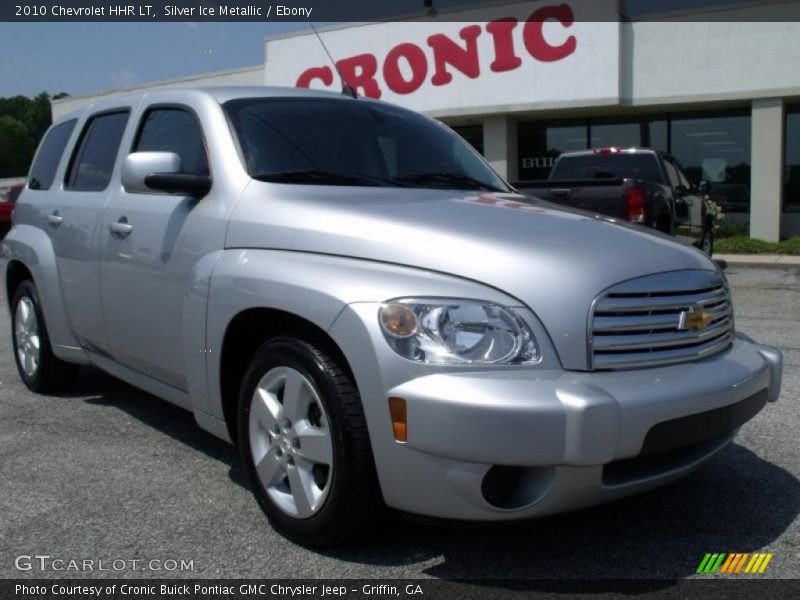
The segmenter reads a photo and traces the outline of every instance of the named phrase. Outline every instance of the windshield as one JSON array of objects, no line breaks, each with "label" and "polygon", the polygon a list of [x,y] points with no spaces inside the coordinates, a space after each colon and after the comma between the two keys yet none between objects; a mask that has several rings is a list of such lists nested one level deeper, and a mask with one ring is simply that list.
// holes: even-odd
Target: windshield
[{"label": "windshield", "polygon": [[301,184],[392,186],[428,188],[510,191],[508,186],[462,138],[440,123],[399,107],[363,100],[328,98],[285,97],[238,99],[224,103],[224,109],[238,138],[249,175],[259,180]]}]

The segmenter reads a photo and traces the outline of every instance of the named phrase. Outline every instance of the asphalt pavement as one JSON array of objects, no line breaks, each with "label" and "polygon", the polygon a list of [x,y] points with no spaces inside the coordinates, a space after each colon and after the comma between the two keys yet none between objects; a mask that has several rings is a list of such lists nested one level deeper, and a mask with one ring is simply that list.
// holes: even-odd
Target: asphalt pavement
[{"label": "asphalt pavement", "polygon": [[[275,534],[246,488],[236,449],[197,428],[190,414],[92,369],[84,369],[74,392],[57,397],[33,395],[21,384],[13,363],[6,298],[0,305],[0,577],[250,577],[615,578],[682,578],[692,575],[706,552],[770,552],[775,555],[762,577],[793,578],[800,576],[800,444],[800,270],[729,267],[739,331],[784,351],[785,369],[782,396],[743,428],[737,440],[700,471],[676,483],[636,497],[566,515],[502,526],[448,528],[390,519],[373,537],[349,546],[322,552],[304,549]],[[71,560],[103,560],[107,569],[114,560],[128,561],[122,571],[40,570],[36,559],[17,558],[45,554],[66,568]],[[171,561],[192,561],[193,570],[163,570]],[[151,560],[161,561],[161,571],[141,571]],[[31,570],[19,571],[15,565],[32,564]]]}]

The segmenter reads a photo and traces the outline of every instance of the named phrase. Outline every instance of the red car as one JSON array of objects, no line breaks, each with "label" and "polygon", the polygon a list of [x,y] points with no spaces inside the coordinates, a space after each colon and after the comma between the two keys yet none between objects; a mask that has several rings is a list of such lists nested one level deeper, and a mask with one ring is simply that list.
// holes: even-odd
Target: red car
[{"label": "red car", "polygon": [[0,240],[7,234],[11,227],[11,219],[17,198],[18,198],[23,188],[24,184],[17,184],[9,188],[5,201],[0,201]]}]

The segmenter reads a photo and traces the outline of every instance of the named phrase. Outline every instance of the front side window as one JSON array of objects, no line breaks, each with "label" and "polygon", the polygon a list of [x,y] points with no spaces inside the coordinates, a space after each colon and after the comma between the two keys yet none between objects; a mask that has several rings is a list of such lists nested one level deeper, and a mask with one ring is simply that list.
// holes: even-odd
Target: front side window
[{"label": "front side window", "polygon": [[105,113],[94,117],[88,122],[84,130],[78,151],[74,156],[67,177],[66,188],[75,191],[99,191],[105,189],[110,182],[121,140],[125,130],[129,115],[128,111],[123,112]]},{"label": "front side window", "polygon": [[401,108],[363,100],[291,97],[238,99],[225,103],[224,108],[238,140],[248,173],[255,179],[285,183],[335,185],[355,185],[508,191],[508,187],[471,146],[448,128],[430,119]]},{"label": "front side window", "polygon": [[28,183],[29,188],[35,190],[46,190],[50,188],[65,148],[76,123],[76,118],[54,126],[45,136],[31,168]]},{"label": "front side window", "polygon": [[678,188],[681,184],[677,169],[673,163],[668,159],[664,159],[664,165],[669,181],[671,188]]},{"label": "front side window", "polygon": [[149,111],[144,117],[143,124],[134,148],[135,152],[146,151],[154,151],[173,152],[179,155],[181,159],[181,172],[200,175],[209,175],[209,169],[207,156],[200,124],[195,116],[189,111],[177,108],[157,108]]}]

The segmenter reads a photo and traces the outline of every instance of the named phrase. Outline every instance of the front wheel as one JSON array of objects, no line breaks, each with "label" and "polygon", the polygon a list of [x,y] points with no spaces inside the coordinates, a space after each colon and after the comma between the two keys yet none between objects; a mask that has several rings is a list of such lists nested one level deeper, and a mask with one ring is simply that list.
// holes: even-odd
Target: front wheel
[{"label": "front wheel", "polygon": [[31,280],[26,280],[19,284],[12,299],[13,350],[17,369],[24,384],[32,391],[40,393],[60,391],[70,386],[75,380],[79,370],[79,366],[59,360],[53,353],[37,289]]},{"label": "front wheel", "polygon": [[275,529],[288,538],[302,544],[320,546],[341,542],[364,530],[381,511],[381,503],[367,429],[360,398],[352,378],[347,371],[318,340],[283,337],[264,343],[256,353],[245,376],[239,402],[239,438],[240,452],[255,497]]},{"label": "front wheel", "polygon": [[708,256],[712,256],[714,247],[714,239],[713,230],[710,228],[706,228],[699,244],[699,248]]}]

